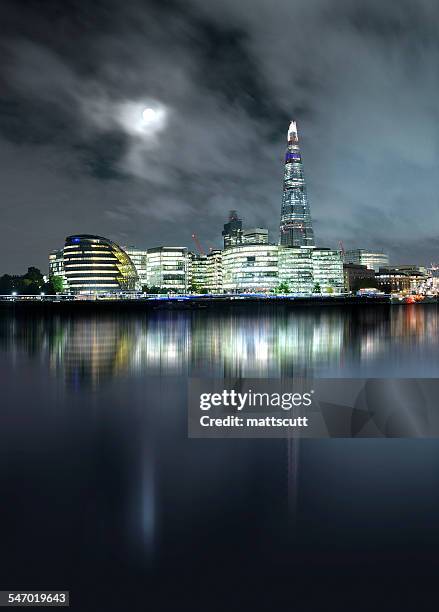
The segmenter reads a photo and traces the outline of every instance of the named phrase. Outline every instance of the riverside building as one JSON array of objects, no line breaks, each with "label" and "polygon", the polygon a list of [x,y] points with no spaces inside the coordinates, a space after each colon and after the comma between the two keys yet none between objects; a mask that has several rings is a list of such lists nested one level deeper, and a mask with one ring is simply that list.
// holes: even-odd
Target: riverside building
[{"label": "riverside building", "polygon": [[208,255],[197,255],[193,253],[189,253],[188,283],[190,291],[194,293],[222,293],[222,250],[216,249],[211,251]]},{"label": "riverside building", "polygon": [[250,244],[231,247],[224,250],[222,256],[223,278],[223,290],[226,292],[272,292],[277,286],[279,277],[278,272],[278,260],[279,248],[277,245],[259,244]]},{"label": "riverside building", "polygon": [[348,263],[343,265],[345,287],[347,291],[353,292],[363,288],[374,288],[375,284],[375,270],[368,268],[364,265]]},{"label": "riverside building", "polygon": [[124,249],[127,254],[130,258],[136,269],[139,279],[139,289],[141,289],[148,284],[147,275],[147,250],[137,249],[131,246]]},{"label": "riverside building", "polygon": [[185,293],[189,290],[188,275],[188,249],[185,247],[173,247],[162,246],[154,248],[147,249],[147,283],[149,290],[156,288],[170,292],[177,293]]},{"label": "riverside building", "polygon": [[49,278],[55,276],[60,277],[63,282],[63,291],[67,289],[67,284],[65,272],[64,268],[64,264],[63,249],[54,250],[49,253]]},{"label": "riverside building", "polygon": [[313,268],[313,253],[312,249],[305,247],[281,247],[279,250],[279,282],[287,285],[291,293],[312,293],[314,285]]},{"label": "riverside building", "polygon": [[109,239],[99,236],[84,234],[67,237],[63,251],[64,269],[68,288],[71,293],[78,294],[85,294],[108,293],[128,291],[134,291],[139,279],[135,268],[130,258],[121,247]]},{"label": "riverside building", "polygon": [[207,256],[208,263],[207,270],[207,288],[210,293],[221,293],[223,290],[223,275],[222,252],[220,249],[213,249]]},{"label": "riverside building", "polygon": [[189,290],[194,293],[203,293],[207,292],[207,268],[208,264],[207,255],[203,254],[197,254],[190,252],[188,255],[188,282]]},{"label": "riverside building", "polygon": [[390,294],[408,294],[411,289],[411,280],[410,276],[407,272],[391,268],[381,268],[380,272],[376,274],[375,278],[379,289],[385,293]]},{"label": "riverside building", "polygon": [[314,286],[313,291],[323,293],[343,293],[345,289],[344,284],[343,260],[341,251],[327,248],[313,248],[312,253]]},{"label": "riverside building", "polygon": [[279,282],[288,285],[290,293],[344,293],[344,286],[343,262],[340,251],[327,248],[305,247],[279,247]]}]

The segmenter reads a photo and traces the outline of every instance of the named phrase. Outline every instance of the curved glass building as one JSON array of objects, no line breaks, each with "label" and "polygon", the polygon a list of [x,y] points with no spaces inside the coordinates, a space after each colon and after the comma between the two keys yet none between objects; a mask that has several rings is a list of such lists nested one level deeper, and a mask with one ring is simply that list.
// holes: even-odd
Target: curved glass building
[{"label": "curved glass building", "polygon": [[139,279],[134,265],[130,258],[120,246],[108,239],[98,236],[84,234],[80,235],[67,236],[63,252],[64,256],[64,271],[68,287],[71,292],[76,294],[105,293],[135,290]]}]

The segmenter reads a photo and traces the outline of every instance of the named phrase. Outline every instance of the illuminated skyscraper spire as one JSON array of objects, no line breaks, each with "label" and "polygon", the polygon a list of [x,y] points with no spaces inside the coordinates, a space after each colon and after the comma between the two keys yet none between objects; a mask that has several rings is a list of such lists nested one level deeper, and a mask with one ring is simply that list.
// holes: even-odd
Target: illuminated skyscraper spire
[{"label": "illuminated skyscraper spire", "polygon": [[288,131],[288,144],[285,161],[284,180],[280,226],[280,244],[286,246],[314,246],[314,237],[310,210],[305,183],[296,122],[291,121]]}]

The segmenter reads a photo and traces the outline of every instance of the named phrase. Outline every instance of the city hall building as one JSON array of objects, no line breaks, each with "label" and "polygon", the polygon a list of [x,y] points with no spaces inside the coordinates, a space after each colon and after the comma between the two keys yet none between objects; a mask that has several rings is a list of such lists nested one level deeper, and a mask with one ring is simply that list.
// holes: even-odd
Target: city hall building
[{"label": "city hall building", "polygon": [[112,293],[117,292],[134,291],[139,281],[135,267],[130,258],[121,247],[109,239],[99,236],[84,234],[67,237],[63,251],[64,271],[68,288],[71,293],[78,294]]}]

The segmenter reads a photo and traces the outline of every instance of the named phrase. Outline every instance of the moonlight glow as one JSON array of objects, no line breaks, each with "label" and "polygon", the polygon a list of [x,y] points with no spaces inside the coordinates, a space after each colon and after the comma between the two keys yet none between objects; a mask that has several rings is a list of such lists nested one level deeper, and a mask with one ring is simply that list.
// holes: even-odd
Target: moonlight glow
[{"label": "moonlight glow", "polygon": [[148,124],[153,122],[155,121],[157,117],[157,113],[155,109],[148,107],[143,110],[142,115],[143,121]]},{"label": "moonlight glow", "polygon": [[169,111],[163,104],[155,100],[151,100],[151,104],[146,106],[145,102],[126,101],[116,106],[114,110],[114,119],[127,133],[143,140],[151,143],[158,134],[164,130],[168,122]]}]

